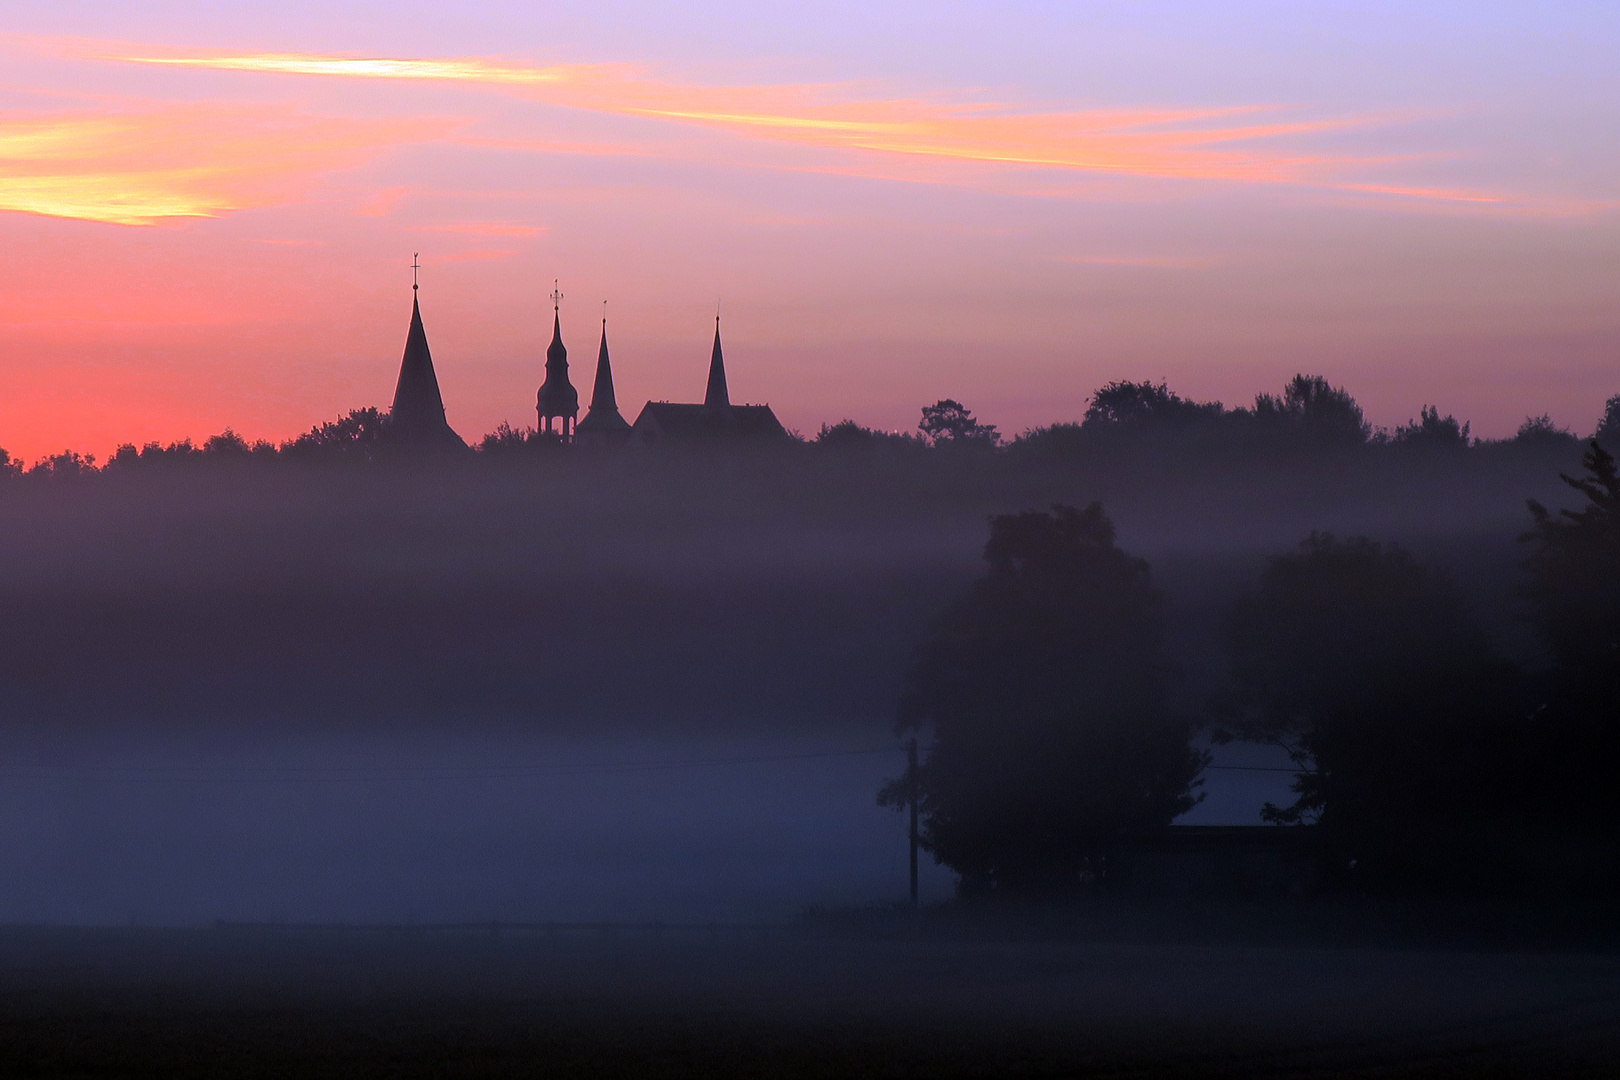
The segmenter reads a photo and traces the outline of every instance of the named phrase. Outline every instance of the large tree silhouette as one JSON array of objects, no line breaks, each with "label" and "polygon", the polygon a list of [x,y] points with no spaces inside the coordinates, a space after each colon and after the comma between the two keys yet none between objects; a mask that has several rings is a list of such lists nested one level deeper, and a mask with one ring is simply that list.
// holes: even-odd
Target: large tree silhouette
[{"label": "large tree silhouette", "polygon": [[[1099,870],[1110,843],[1126,829],[1167,824],[1197,801],[1192,794],[1205,758],[1189,746],[1190,725],[1166,708],[1162,684],[1160,600],[1146,562],[1119,549],[1112,525],[1097,503],[1082,510],[1064,507],[992,518],[985,554],[989,572],[940,621],[908,680],[899,715],[900,731],[932,731],[934,744],[916,778],[923,818],[922,840],[940,862],[961,873],[965,890],[983,887],[1020,891],[1070,883]],[[907,795],[906,777],[885,788],[880,800],[898,806]]]},{"label": "large tree silhouette", "polygon": [[1384,887],[1475,885],[1499,868],[1494,850],[1501,826],[1513,815],[1506,771],[1515,734],[1512,673],[1497,657],[1487,634],[1446,579],[1398,547],[1313,533],[1296,552],[1271,558],[1257,589],[1237,602],[1228,613],[1227,636],[1233,691],[1225,706],[1227,718],[1244,738],[1285,746],[1301,768],[1291,806],[1267,806],[1264,816],[1277,823],[1317,822],[1335,873],[1356,867],[1355,880]]},{"label": "large tree silhouette", "polygon": [[1534,547],[1525,565],[1531,577],[1524,591],[1531,621],[1551,650],[1562,686],[1613,701],[1620,688],[1620,481],[1614,456],[1594,439],[1582,460],[1588,474],[1580,479],[1564,475],[1562,479],[1586,499],[1583,508],[1553,513],[1533,499],[1529,505],[1535,524],[1523,539]]},{"label": "large tree silhouette", "polygon": [[1548,648],[1553,663],[1539,695],[1537,762],[1544,776],[1545,806],[1557,833],[1569,842],[1564,857],[1582,863],[1577,878],[1609,888],[1620,887],[1620,842],[1615,833],[1615,814],[1620,811],[1620,790],[1613,781],[1613,767],[1620,752],[1620,481],[1614,456],[1594,439],[1584,457],[1586,477],[1561,477],[1586,500],[1582,508],[1554,513],[1533,500],[1529,505],[1535,523],[1522,539],[1533,548],[1524,566],[1530,575],[1522,591],[1528,618]]}]

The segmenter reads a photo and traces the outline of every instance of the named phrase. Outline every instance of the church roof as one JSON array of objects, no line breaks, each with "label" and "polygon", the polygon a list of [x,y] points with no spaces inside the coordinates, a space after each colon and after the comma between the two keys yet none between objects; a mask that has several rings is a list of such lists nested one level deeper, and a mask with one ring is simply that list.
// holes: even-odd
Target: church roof
[{"label": "church roof", "polygon": [[444,444],[465,447],[465,442],[449,427],[417,300],[413,292],[413,309],[388,427],[390,441],[427,445]]},{"label": "church roof", "polygon": [[729,405],[719,408],[704,404],[660,402],[647,402],[633,426],[636,440],[647,443],[669,440],[687,442],[731,440],[766,441],[785,440],[788,436],[769,405]]},{"label": "church roof", "polygon": [[663,402],[647,402],[632,428],[632,441],[643,445],[664,441],[693,442],[784,441],[789,437],[769,405],[732,404],[728,396],[718,316],[704,403],[700,404]]}]

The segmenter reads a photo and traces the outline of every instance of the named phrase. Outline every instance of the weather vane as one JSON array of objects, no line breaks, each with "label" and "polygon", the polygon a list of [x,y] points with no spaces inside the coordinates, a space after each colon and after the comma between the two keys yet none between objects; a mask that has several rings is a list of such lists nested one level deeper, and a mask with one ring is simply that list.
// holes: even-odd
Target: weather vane
[{"label": "weather vane", "polygon": [[560,301],[563,297],[560,291],[560,283],[558,279],[554,279],[554,290],[550,297],[554,302],[554,310],[560,310]]},{"label": "weather vane", "polygon": [[418,280],[418,272],[420,268],[419,259],[419,251],[413,254],[413,262],[412,266],[413,272],[413,291],[417,291],[419,287]]}]

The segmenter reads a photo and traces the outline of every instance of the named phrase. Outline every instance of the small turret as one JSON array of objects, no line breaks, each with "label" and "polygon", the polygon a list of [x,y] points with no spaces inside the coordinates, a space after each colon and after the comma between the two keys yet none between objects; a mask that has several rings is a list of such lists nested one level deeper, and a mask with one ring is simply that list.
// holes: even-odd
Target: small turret
[{"label": "small turret", "polygon": [[578,395],[568,376],[567,351],[561,339],[560,328],[560,300],[564,297],[555,287],[552,296],[554,303],[554,327],[553,338],[548,348],[545,365],[546,377],[537,394],[537,408],[542,432],[552,433],[552,419],[560,419],[559,432],[564,442],[572,441],[578,410]]}]

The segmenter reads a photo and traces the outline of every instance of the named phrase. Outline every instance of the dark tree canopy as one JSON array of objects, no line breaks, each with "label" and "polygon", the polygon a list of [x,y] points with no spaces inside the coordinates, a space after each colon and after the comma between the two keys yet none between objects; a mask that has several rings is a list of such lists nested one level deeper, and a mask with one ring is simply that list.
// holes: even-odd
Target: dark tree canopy
[{"label": "dark tree canopy", "polygon": [[1360,406],[1345,389],[1331,386],[1325,378],[1298,374],[1288,383],[1281,397],[1263,393],[1255,399],[1254,417],[1263,424],[1285,425],[1315,442],[1352,445],[1366,442],[1372,433]]},{"label": "dark tree canopy", "polygon": [[1526,418],[1516,431],[1512,442],[1519,445],[1535,448],[1564,449],[1578,445],[1579,439],[1573,432],[1558,425],[1549,415],[1544,413],[1538,416]]},{"label": "dark tree canopy", "polygon": [[1471,425],[1465,421],[1460,423],[1451,415],[1441,417],[1436,406],[1423,406],[1420,411],[1419,419],[1398,427],[1392,437],[1395,443],[1422,449],[1447,450],[1467,449],[1470,444]]},{"label": "dark tree canopy", "polygon": [[385,438],[389,415],[374,407],[351,410],[348,414],[333,421],[320,424],[310,431],[283,445],[282,452],[294,458],[342,460],[360,458],[370,459],[378,455]]},{"label": "dark tree canopy", "polygon": [[815,446],[835,451],[867,451],[880,449],[911,450],[926,444],[921,436],[877,430],[861,426],[851,419],[845,419],[836,424],[830,425],[823,424],[813,441]]},{"label": "dark tree canopy", "polygon": [[1095,392],[1085,414],[1083,424],[1088,427],[1123,424],[1159,424],[1167,426],[1185,425],[1222,418],[1224,410],[1220,402],[1200,403],[1184,399],[1169,389],[1166,383],[1116,381],[1107,384]]},{"label": "dark tree canopy", "polygon": [[1313,533],[1296,552],[1271,558],[1256,591],[1237,602],[1228,613],[1227,634],[1233,696],[1226,704],[1228,718],[1244,738],[1285,746],[1302,769],[1292,806],[1266,808],[1267,819],[1280,823],[1317,821],[1342,870],[1354,858],[1362,878],[1382,882],[1454,881],[1475,872],[1502,792],[1499,773],[1513,720],[1510,671],[1497,659],[1489,637],[1447,580],[1397,547]]},{"label": "dark tree canopy", "polygon": [[[961,873],[964,886],[1024,890],[1071,882],[1099,868],[1111,842],[1127,829],[1164,825],[1192,806],[1204,756],[1190,747],[1190,724],[1169,711],[1164,701],[1160,601],[1146,562],[1122,551],[1099,504],[1080,510],[1068,507],[994,517],[984,554],[989,570],[941,620],[908,679],[898,718],[901,731],[933,731],[934,745],[919,771],[924,843],[940,862]],[[904,797],[904,780],[887,788],[882,799],[894,805]]]}]

